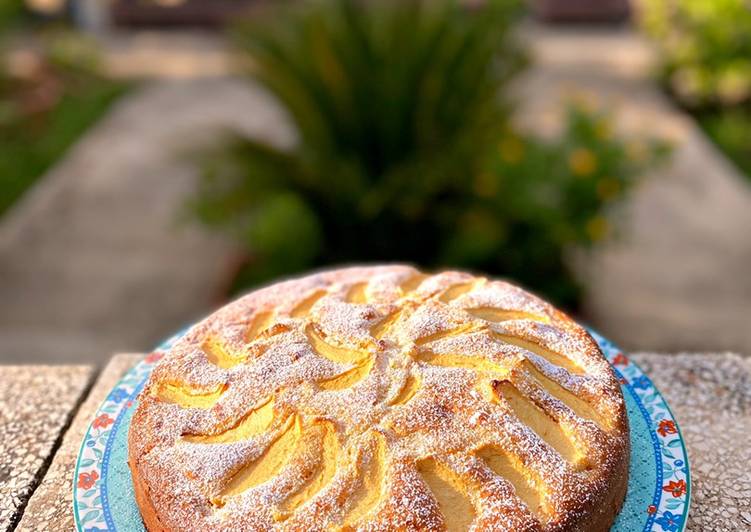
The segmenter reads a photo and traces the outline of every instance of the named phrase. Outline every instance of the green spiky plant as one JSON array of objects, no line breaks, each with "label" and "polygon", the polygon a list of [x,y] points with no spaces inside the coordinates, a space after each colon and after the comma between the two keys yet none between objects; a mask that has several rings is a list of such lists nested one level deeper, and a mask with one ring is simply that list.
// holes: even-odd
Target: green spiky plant
[{"label": "green spiky plant", "polygon": [[250,244],[258,259],[254,268],[258,280],[324,260],[328,262],[386,260],[433,262],[446,237],[452,233],[456,213],[463,210],[467,200],[466,180],[507,122],[507,106],[500,90],[524,60],[507,32],[513,19],[508,2],[493,3],[479,10],[467,11],[454,2],[402,0],[369,2],[343,0],[310,2],[301,7],[273,11],[273,16],[242,27],[235,35],[254,63],[252,75],[275,95],[289,115],[300,137],[293,151],[281,150],[259,141],[239,140],[208,167],[196,207],[204,221],[227,226]]},{"label": "green spiky plant", "polygon": [[[574,200],[549,205],[548,198],[581,193],[594,194],[594,185],[572,186],[580,177],[556,168],[567,168],[566,157],[582,128],[569,128],[566,140],[549,145],[515,135],[527,154],[537,154],[520,165],[498,164],[498,145],[509,133],[509,103],[505,87],[526,61],[510,30],[517,9],[508,2],[487,2],[471,10],[451,0],[316,0],[271,13],[236,32],[252,66],[251,75],[278,99],[299,135],[293,147],[285,150],[257,140],[237,139],[208,160],[193,208],[203,222],[229,230],[250,251],[252,260],[241,276],[238,289],[312,267],[353,262],[406,261],[429,267],[468,267],[515,278],[571,306],[578,296],[577,286],[563,260],[563,246],[577,243],[581,222],[604,210],[606,201],[583,202],[587,209],[574,213],[581,203]],[[612,169],[627,187],[633,176],[620,159],[598,168],[604,177]],[[492,198],[478,181],[492,181]],[[555,171],[557,181],[546,180],[545,172]],[[587,122],[594,128],[597,116]]]}]

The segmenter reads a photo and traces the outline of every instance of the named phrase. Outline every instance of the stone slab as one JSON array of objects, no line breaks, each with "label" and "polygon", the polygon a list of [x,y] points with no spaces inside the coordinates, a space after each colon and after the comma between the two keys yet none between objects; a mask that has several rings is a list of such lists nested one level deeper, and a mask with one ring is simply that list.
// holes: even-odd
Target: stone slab
[{"label": "stone slab", "polygon": [[95,411],[125,372],[141,359],[143,355],[122,354],[113,357],[102,371],[86,399],[81,405],[75,417],[63,438],[60,446],[44,478],[29,501],[22,518],[16,530],[34,532],[43,530],[48,531],[67,531],[74,530],[72,506],[72,485],[75,463],[82,440]]},{"label": "stone slab", "polygon": [[0,368],[0,530],[12,530],[18,521],[31,495],[43,476],[61,435],[93,378],[94,370],[91,366],[31,366],[5,366]]},{"label": "stone slab", "polygon": [[[692,531],[716,530],[729,531],[751,528],[751,475],[748,468],[751,458],[748,436],[751,432],[751,361],[734,354],[689,354],[669,355],[649,353],[639,353],[632,356],[665,396],[678,421],[686,441],[691,465],[693,490],[688,529]],[[72,508],[72,476],[80,443],[95,410],[120,377],[140,359],[141,355],[118,355],[108,364],[73,421],[44,479],[30,500],[18,528],[25,531],[48,530],[69,530],[73,527]]]},{"label": "stone slab", "polygon": [[638,354],[631,356],[652,380],[665,397],[678,422],[687,445],[692,479],[692,493],[687,530],[694,531],[722,531],[751,530],[751,444],[751,362],[734,354],[718,354],[712,355],[690,354],[669,355]]},{"label": "stone slab", "polygon": [[100,37],[100,42],[103,59],[103,68],[108,75],[118,78],[131,79],[192,79],[218,77],[241,73],[245,65],[221,33],[190,30],[176,30],[171,31],[137,30],[110,32]]}]

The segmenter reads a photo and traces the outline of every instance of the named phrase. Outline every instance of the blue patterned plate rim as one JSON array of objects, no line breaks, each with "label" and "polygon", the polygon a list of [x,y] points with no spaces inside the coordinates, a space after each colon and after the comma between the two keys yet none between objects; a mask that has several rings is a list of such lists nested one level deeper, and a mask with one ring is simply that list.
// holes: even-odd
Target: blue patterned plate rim
[{"label": "blue patterned plate rim", "polygon": [[[623,508],[611,530],[617,532],[683,532],[686,528],[691,492],[690,469],[684,440],[672,412],[663,397],[642,370],[613,344],[595,332],[590,331],[614,369],[621,383],[627,403],[631,427],[632,453],[628,493]],[[127,430],[138,396],[153,368],[169,349],[184,333],[186,329],[168,339],[123,376],[97,410],[81,443],[73,478],[73,509],[76,529],[81,532],[115,530],[139,532],[144,530],[133,495],[130,474],[126,462]],[[638,458],[634,452],[638,445],[653,449],[653,456]],[[648,486],[636,486],[646,479],[652,483]]]}]

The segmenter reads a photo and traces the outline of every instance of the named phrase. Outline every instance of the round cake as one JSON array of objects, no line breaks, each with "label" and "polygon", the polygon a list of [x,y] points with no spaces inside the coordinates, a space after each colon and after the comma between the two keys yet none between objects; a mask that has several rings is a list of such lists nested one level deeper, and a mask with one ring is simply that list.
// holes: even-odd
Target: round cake
[{"label": "round cake", "polygon": [[626,494],[629,456],[628,421],[619,383],[593,338],[565,314],[510,283],[453,271],[427,275],[407,266],[388,265],[333,270],[275,284],[242,297],[191,328],[162,358],[140,396],[129,432],[129,462],[141,515],[148,531],[207,530],[607,530],[612,524]]}]

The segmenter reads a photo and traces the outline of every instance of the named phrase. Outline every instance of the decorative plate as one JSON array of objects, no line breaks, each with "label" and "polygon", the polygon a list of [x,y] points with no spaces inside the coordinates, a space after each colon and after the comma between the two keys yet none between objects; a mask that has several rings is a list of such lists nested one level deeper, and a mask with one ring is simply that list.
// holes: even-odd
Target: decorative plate
[{"label": "decorative plate", "polygon": [[[691,491],[690,474],[685,445],[676,422],[666,402],[645,374],[609,341],[592,332],[621,382],[630,424],[631,454],[629,485],[624,505],[612,529],[617,532],[653,531],[681,532],[685,529]],[[141,532],[145,530],[135,501],[130,471],[127,464],[127,433],[138,396],[154,366],[182,333],[169,339],[128,372],[118,383],[97,411],[86,433],[79,452],[73,481],[75,522],[79,532],[116,531]]]}]

